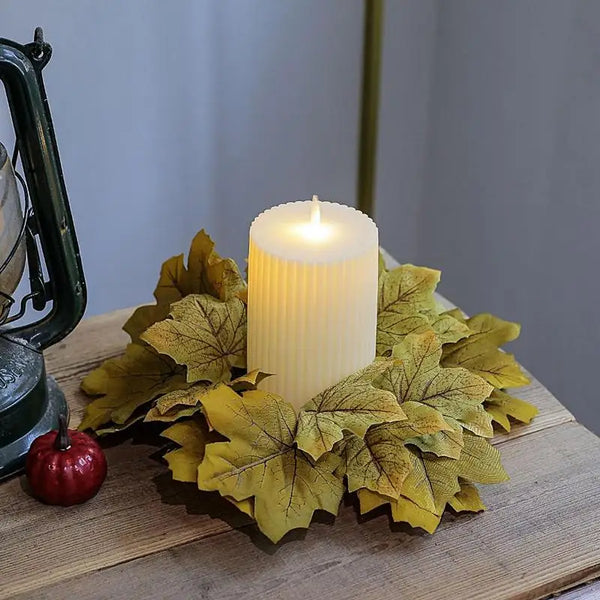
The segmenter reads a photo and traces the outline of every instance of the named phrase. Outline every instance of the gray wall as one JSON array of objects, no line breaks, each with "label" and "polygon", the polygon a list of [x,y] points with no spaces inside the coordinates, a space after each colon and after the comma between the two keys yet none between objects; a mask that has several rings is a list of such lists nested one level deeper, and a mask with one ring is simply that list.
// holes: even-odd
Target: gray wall
[{"label": "gray wall", "polygon": [[[194,231],[206,226],[223,252],[244,259],[249,222],[265,207],[317,193],[327,198],[354,204],[363,3],[344,0],[243,0],[155,2],[136,0],[121,3],[84,0],[0,0],[0,35],[26,41],[37,23],[43,25],[55,51],[46,79],[90,290],[89,315],[149,300],[161,259],[185,249]],[[383,244],[399,259],[443,268],[442,291],[471,313],[487,309],[524,323],[522,338],[514,347],[520,358],[587,425],[600,432],[600,414],[593,382],[600,338],[596,301],[600,291],[595,269],[600,243],[596,230],[600,222],[600,51],[600,4],[581,0],[388,0],[384,48],[377,212]],[[7,112],[0,114],[0,139],[9,143]]]}]

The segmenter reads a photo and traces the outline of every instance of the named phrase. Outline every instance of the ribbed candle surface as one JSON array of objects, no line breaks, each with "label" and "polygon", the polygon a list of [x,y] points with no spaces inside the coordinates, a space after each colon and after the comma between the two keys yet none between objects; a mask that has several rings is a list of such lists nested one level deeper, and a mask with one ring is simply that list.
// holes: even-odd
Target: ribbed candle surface
[{"label": "ribbed candle surface", "polygon": [[275,375],[263,382],[260,387],[278,394],[298,409],[317,394],[357,370],[369,364],[375,357],[377,308],[378,254],[378,233],[376,225],[368,216],[349,206],[312,200],[288,203],[271,208],[257,217],[251,226],[248,267],[248,370],[259,368]]}]

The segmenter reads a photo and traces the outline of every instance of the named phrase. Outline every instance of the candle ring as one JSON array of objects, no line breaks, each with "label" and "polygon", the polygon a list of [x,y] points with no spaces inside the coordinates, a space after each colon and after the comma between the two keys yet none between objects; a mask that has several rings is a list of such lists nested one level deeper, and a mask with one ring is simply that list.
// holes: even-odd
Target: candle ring
[{"label": "candle ring", "polygon": [[[195,483],[200,491],[218,491],[224,499],[253,519],[261,532],[276,544],[292,529],[309,527],[315,509],[336,515],[344,494],[355,494],[362,514],[384,505],[394,520],[434,533],[448,507],[456,512],[484,510],[475,483],[498,483],[507,479],[498,450],[489,443],[497,427],[509,429],[511,420],[528,424],[537,409],[502,390],[530,382],[512,357],[498,347],[518,336],[519,326],[486,313],[467,318],[459,309],[441,310],[434,294],[441,272],[408,264],[389,269],[370,240],[360,239],[361,252],[352,252],[348,263],[336,248],[328,255],[336,260],[312,261],[293,246],[285,253],[284,239],[263,225],[283,209],[276,207],[255,220],[251,229],[249,287],[233,259],[219,257],[209,236],[202,230],[192,242],[186,264],[181,254],[164,262],[155,292],[155,304],[137,308],[123,327],[132,340],[122,357],[110,359],[83,379],[82,390],[96,398],[89,404],[80,427],[104,435],[152,422],[164,424],[161,435],[168,444],[164,457],[175,480]],[[293,204],[292,214],[300,209],[311,226],[311,201]],[[338,211],[325,203],[320,206],[324,224]]]}]

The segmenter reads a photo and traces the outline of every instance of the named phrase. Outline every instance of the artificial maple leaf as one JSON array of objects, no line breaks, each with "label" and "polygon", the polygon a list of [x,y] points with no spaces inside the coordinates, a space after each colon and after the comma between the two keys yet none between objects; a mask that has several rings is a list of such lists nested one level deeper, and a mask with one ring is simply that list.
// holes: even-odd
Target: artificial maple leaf
[{"label": "artificial maple leaf", "polygon": [[221,258],[214,250],[215,244],[203,229],[194,238],[190,247],[186,280],[187,293],[207,293],[223,301],[227,301],[238,296],[246,290],[246,284],[235,261],[229,258]]},{"label": "artificial maple leaf", "polygon": [[445,416],[444,420],[448,428],[439,431],[427,434],[423,434],[407,439],[406,443],[411,444],[416,446],[424,452],[429,452],[439,456],[443,456],[451,458],[459,458],[464,445],[463,436],[463,429],[460,423],[451,417]]},{"label": "artificial maple leaf", "polygon": [[211,441],[215,441],[215,436],[209,432],[204,420],[187,419],[174,424],[162,432],[162,436],[176,443],[181,447],[166,453],[164,457],[172,473],[173,480],[196,483],[198,468],[204,457],[206,445]]},{"label": "artificial maple leaf", "polygon": [[254,499],[250,498],[240,501],[238,501],[232,498],[227,496],[223,496],[225,499],[235,506],[238,510],[252,518],[254,521]]},{"label": "artificial maple leaf", "polygon": [[433,330],[442,344],[456,342],[471,335],[472,333],[467,324],[457,319],[446,311],[438,315],[430,315],[431,325]]},{"label": "artificial maple leaf", "polygon": [[411,527],[423,529],[429,533],[434,533],[441,519],[441,515],[437,515],[421,507],[409,499],[402,496],[390,503],[389,499],[368,489],[362,489],[357,492],[360,513],[365,514],[381,506],[390,504],[390,510],[392,518],[395,522],[407,522]]},{"label": "artificial maple leaf", "polygon": [[140,337],[159,352],[170,356],[179,364],[187,366],[187,377],[189,382],[205,381],[216,382],[230,380],[232,366],[241,367],[245,366],[246,342],[246,307],[237,297],[224,302],[220,301],[207,294],[192,294],[172,305],[169,318],[153,325]]},{"label": "artificial maple leaf", "polygon": [[163,263],[157,285],[154,294],[156,301],[155,305],[142,306],[136,309],[123,328],[131,337],[133,342],[138,342],[142,333],[155,323],[163,320],[167,317],[171,304],[190,294],[209,294],[222,301],[226,301],[243,293],[246,288],[246,284],[235,262],[230,258],[223,259],[214,251],[214,243],[203,229],[192,240],[188,256],[188,265],[186,269],[183,255],[174,256]]},{"label": "artificial maple leaf", "polygon": [[333,474],[340,458],[328,453],[314,463],[294,443],[297,420],[293,407],[275,395],[259,390],[251,390],[239,395],[228,387],[228,398],[213,401],[210,397],[204,401],[204,410],[212,426],[230,441],[209,444],[206,448],[205,456],[198,470],[198,483],[201,490],[216,491],[238,502],[254,497],[254,517],[261,531],[275,543],[292,529],[309,526],[314,510],[321,509],[336,515],[344,488],[342,480]]},{"label": "artificial maple leaf", "polygon": [[[173,422],[182,418],[190,417],[202,410],[202,401],[209,394],[218,398],[224,391],[221,384],[213,384],[201,381],[192,385],[188,389],[174,391],[160,397],[146,415],[145,421]],[[238,377],[227,384],[233,389],[238,392],[254,389],[268,374],[256,370]]]},{"label": "artificial maple leaf", "polygon": [[400,497],[399,499],[391,503],[391,514],[393,522],[405,522],[414,528],[419,528],[423,529],[432,535],[437,528],[441,520],[441,514],[437,514],[421,507],[416,503],[406,497]]},{"label": "artificial maple leaf", "polygon": [[144,418],[144,414],[134,414],[126,420],[123,424],[119,424],[111,423],[101,426],[94,431],[99,437],[110,434],[121,432],[131,427],[136,423],[141,422]]},{"label": "artificial maple leaf", "polygon": [[523,400],[512,396],[501,390],[495,389],[490,396],[485,402],[485,408],[495,422],[502,426],[505,431],[509,432],[511,429],[511,424],[509,417],[514,419],[522,423],[530,423],[533,418],[538,414],[538,409],[534,406]]},{"label": "artificial maple leaf", "polygon": [[410,452],[405,446],[407,440],[415,436],[437,432],[449,428],[440,414],[434,409],[426,405],[410,401],[403,404],[407,418],[402,421],[386,423],[369,428],[363,438],[353,434],[346,434],[343,441],[336,446],[336,451],[342,458],[350,492],[365,488],[392,498],[398,498],[401,493],[402,485],[410,469]]},{"label": "artificial maple leaf", "polygon": [[298,429],[295,441],[301,449],[316,459],[333,448],[334,444],[344,438],[344,431],[352,432],[361,438],[370,426],[386,422],[398,421],[406,418],[393,393],[374,387],[371,382],[389,368],[388,361],[376,361],[367,367],[347,377],[340,382],[320,393],[302,408],[298,417]]},{"label": "artificial maple leaf", "polygon": [[480,377],[463,368],[443,368],[439,365],[442,354],[442,345],[432,330],[422,334],[410,334],[405,337],[404,341],[394,347],[392,356],[395,360],[392,365],[374,384],[393,393],[400,404],[409,400],[429,405],[439,411],[443,416],[456,420],[465,428],[479,435],[493,437],[491,419],[482,406],[484,399],[488,397],[493,388]]},{"label": "artificial maple leaf", "polygon": [[474,332],[468,337],[455,343],[445,345],[442,360],[443,365],[449,367],[463,367],[480,376],[496,388],[515,387],[526,385],[530,382],[529,378],[522,372],[513,355],[500,351],[498,347],[517,338],[521,329],[518,324],[502,320],[490,314],[479,314],[466,320],[469,329]]},{"label": "artificial maple leaf", "polygon": [[485,510],[486,508],[480,498],[478,490],[474,485],[463,480],[459,481],[460,489],[448,502],[451,508],[457,512],[479,512]]},{"label": "artificial maple leaf", "polygon": [[379,250],[378,261],[378,276],[380,277],[388,271],[386,264],[386,260],[382,252],[380,251]]},{"label": "artificial maple leaf", "polygon": [[464,439],[464,447],[459,458],[455,459],[435,456],[415,450],[412,454],[412,465],[411,470],[404,483],[401,494],[406,497],[424,509],[441,516],[446,504],[460,489],[459,478],[478,483],[497,483],[508,480],[508,478],[501,464],[499,452],[486,439],[466,433]]},{"label": "artificial maple leaf", "polygon": [[159,279],[154,294],[156,301],[156,305],[147,305],[138,307],[127,321],[123,327],[124,331],[129,334],[133,343],[139,343],[141,334],[153,324],[163,320],[167,317],[171,303],[178,301],[188,293],[185,280],[185,270],[183,254],[173,257],[164,262],[161,268]]},{"label": "artificial maple leaf", "polygon": [[410,449],[410,470],[403,483],[400,498],[392,499],[368,489],[358,491],[361,514],[390,502],[393,521],[406,522],[415,527],[420,527],[432,534],[437,527],[447,503],[453,502],[458,508],[462,502],[474,508],[476,503],[472,490],[465,491],[465,495],[459,496],[468,482],[489,483],[499,483],[508,479],[500,461],[499,452],[485,439],[466,432],[464,449],[458,459],[442,458],[423,453],[416,449]]},{"label": "artificial maple leaf", "polygon": [[88,428],[95,429],[111,421],[116,424],[125,424],[137,408],[153,400],[158,396],[167,392],[187,387],[183,369],[175,364],[169,357],[162,356],[149,347],[129,343],[123,356],[105,361],[102,366],[89,373],[82,382],[81,387],[87,395],[103,395],[87,405],[85,415],[80,426],[81,431]]},{"label": "artificial maple leaf", "polygon": [[466,317],[463,312],[458,308],[456,307],[445,311],[440,314],[444,315],[448,315],[459,321],[464,324],[467,324],[467,320]]},{"label": "artificial maple leaf", "polygon": [[271,376],[271,374],[263,372],[258,369],[255,369],[231,381],[228,385],[237,392],[241,392],[256,389],[260,382]]},{"label": "artificial maple leaf", "polygon": [[183,390],[177,390],[168,393],[160,397],[147,413],[144,420],[148,422],[152,421],[165,422],[173,422],[186,417],[190,417],[202,410],[202,399],[206,394],[215,389],[215,385],[205,382],[198,382]]},{"label": "artificial maple leaf", "polygon": [[440,277],[440,272],[432,269],[410,265],[402,265],[390,271],[382,271],[379,278],[377,334],[377,355],[384,355],[389,354],[393,346],[400,342],[406,334],[425,332],[431,328],[427,314],[436,314],[436,307],[433,293]]}]

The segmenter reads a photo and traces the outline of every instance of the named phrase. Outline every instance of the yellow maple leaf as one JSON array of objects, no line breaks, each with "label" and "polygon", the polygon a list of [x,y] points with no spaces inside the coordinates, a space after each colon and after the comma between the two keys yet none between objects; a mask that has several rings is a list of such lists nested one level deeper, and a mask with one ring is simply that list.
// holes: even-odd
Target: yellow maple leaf
[{"label": "yellow maple leaf", "polygon": [[538,409],[534,406],[525,401],[510,395],[496,388],[485,402],[485,410],[492,416],[493,420],[503,427],[506,432],[511,431],[511,424],[509,417],[514,419],[522,423],[530,423],[533,418],[538,414]]},{"label": "yellow maple leaf", "polygon": [[340,458],[328,453],[314,464],[294,443],[297,420],[293,407],[273,394],[257,390],[246,391],[241,396],[228,388],[229,396],[218,400],[204,399],[204,410],[212,426],[230,441],[209,444],[198,470],[198,482],[200,489],[219,492],[237,502],[254,499],[254,517],[260,530],[275,543],[291,529],[308,527],[315,510],[320,509],[336,514],[342,497],[344,486],[341,479],[333,474]]},{"label": "yellow maple leaf", "polygon": [[220,257],[214,250],[214,243],[203,229],[194,238],[190,246],[187,269],[184,263],[183,254],[172,257],[163,263],[157,285],[154,293],[156,304],[138,307],[122,328],[131,336],[133,342],[138,342],[142,333],[155,323],[163,320],[167,317],[171,305],[190,294],[208,294],[223,301],[243,295],[246,289],[246,284],[236,264],[232,259]]},{"label": "yellow maple leaf", "polygon": [[228,385],[237,392],[241,392],[256,389],[260,382],[271,376],[271,374],[263,372],[258,369],[252,371],[242,375],[231,381]]},{"label": "yellow maple leaf", "polygon": [[488,397],[493,388],[480,377],[462,368],[441,368],[442,345],[433,330],[422,334],[410,334],[399,344],[393,348],[392,356],[396,359],[391,366],[374,384],[393,393],[400,404],[409,400],[429,405],[437,410],[444,416],[459,422],[465,428],[478,435],[493,437],[493,430],[490,417],[482,406],[484,399]]},{"label": "yellow maple leaf", "polygon": [[377,334],[377,355],[387,355],[395,344],[400,343],[406,334],[424,332],[432,328],[426,314],[435,313],[436,307],[433,293],[440,277],[439,271],[407,264],[398,267],[390,271],[384,271],[380,273],[379,282]]},{"label": "yellow maple leaf", "polygon": [[360,370],[319,394],[302,408],[298,417],[298,429],[295,440],[299,447],[316,459],[333,448],[334,444],[342,439],[346,430],[362,437],[370,426],[386,422],[398,421],[406,418],[393,393],[374,387],[371,382],[389,368],[388,361],[376,361],[364,369]]},{"label": "yellow maple leaf", "polygon": [[124,425],[138,407],[150,402],[160,395],[170,391],[187,387],[183,369],[166,356],[162,356],[149,347],[135,344],[128,344],[124,356],[107,360],[104,364],[87,375],[81,383],[83,391],[89,395],[102,395],[87,406],[85,415],[79,429],[96,429],[109,422]]},{"label": "yellow maple leaf", "polygon": [[438,315],[431,315],[430,318],[432,328],[439,340],[442,344],[451,343],[470,336],[472,332],[467,324],[456,318],[447,311]]},{"label": "yellow maple leaf", "polygon": [[377,354],[381,356],[388,355],[393,347],[402,341],[406,335],[413,333],[423,333],[430,330],[434,331],[441,343],[455,342],[470,335],[471,331],[465,323],[449,312],[438,313],[438,307],[434,296],[434,292],[440,277],[440,271],[406,264],[389,271],[385,269],[380,255],[377,338]]},{"label": "yellow maple leaf", "polygon": [[157,399],[155,405],[150,408],[144,418],[146,422],[154,421],[163,422],[173,422],[186,417],[190,417],[202,410],[202,398],[209,392],[214,389],[215,385],[205,382],[198,382],[185,389],[173,391],[166,394]]},{"label": "yellow maple leaf", "polygon": [[216,382],[230,380],[232,366],[241,367],[245,366],[246,344],[246,306],[236,297],[224,302],[218,300],[207,294],[192,294],[173,304],[168,319],[155,324],[142,334],[141,339],[149,344],[159,352],[168,355],[178,363],[187,366],[187,378],[189,382],[205,381]]},{"label": "yellow maple leaf", "polygon": [[438,457],[412,449],[410,453],[410,470],[403,483],[400,499],[393,499],[368,489],[358,490],[361,514],[390,503],[393,521],[406,522],[415,527],[420,527],[432,534],[437,527],[447,503],[456,505],[455,510],[467,510],[476,511],[484,509],[473,486],[469,487],[470,482],[487,483],[499,483],[509,479],[501,464],[499,452],[485,439],[466,432],[465,437],[465,448],[458,459]]},{"label": "yellow maple leaf", "polygon": [[166,453],[164,457],[168,464],[174,480],[185,482],[197,482],[198,467],[204,457],[206,445],[216,438],[209,432],[204,420],[189,419],[175,423],[161,433],[162,436],[176,443],[181,447]]},{"label": "yellow maple leaf", "polygon": [[156,301],[156,305],[147,305],[138,307],[127,321],[123,327],[124,331],[129,334],[133,342],[139,343],[141,334],[153,324],[166,318],[168,314],[171,303],[178,301],[186,295],[187,291],[185,287],[185,270],[183,254],[172,257],[164,262],[161,268],[159,279],[154,294]]},{"label": "yellow maple leaf", "polygon": [[500,346],[517,338],[521,329],[518,324],[503,320],[490,314],[480,314],[465,320],[469,328],[473,333],[468,338],[444,346],[442,364],[448,367],[463,367],[480,376],[493,386],[497,388],[516,387],[529,384],[530,380],[521,370],[513,355],[500,351]]},{"label": "yellow maple leaf", "polygon": [[463,436],[463,429],[461,423],[450,417],[444,415],[444,420],[448,427],[443,430],[428,434],[423,434],[407,439],[406,443],[411,444],[416,446],[424,452],[429,452],[439,456],[443,456],[451,458],[459,458],[464,445]]},{"label": "yellow maple leaf", "polygon": [[233,298],[238,297],[246,290],[246,284],[235,261],[230,258],[221,258],[214,249],[214,243],[203,229],[194,238],[190,247],[186,280],[187,294],[207,293],[223,301],[227,301]]},{"label": "yellow maple leaf", "polygon": [[439,412],[429,406],[410,401],[402,404],[407,416],[406,420],[382,424],[369,428],[363,438],[353,434],[346,434],[343,441],[336,446],[336,451],[342,458],[344,467],[343,472],[347,477],[348,489],[351,493],[363,487],[391,498],[400,498],[403,483],[410,470],[410,451],[405,447],[406,441],[415,436],[437,432],[449,428]]},{"label": "yellow maple leaf", "polygon": [[486,508],[480,498],[478,490],[474,485],[463,480],[459,481],[460,489],[448,502],[452,509],[458,512],[477,512],[484,511]]},{"label": "yellow maple leaf", "polygon": [[458,459],[439,457],[417,451],[413,452],[411,470],[404,483],[402,491],[402,495],[406,497],[422,508],[438,515],[442,514],[447,502],[460,490],[459,478],[478,483],[498,483],[509,479],[501,464],[499,452],[486,439],[470,434],[465,434],[464,442],[465,446]]},{"label": "yellow maple leaf", "polygon": [[[223,384],[213,384],[206,382],[198,382],[186,389],[173,391],[164,395],[157,399],[155,404],[146,414],[145,421],[173,422],[183,418],[190,417],[202,411],[202,403],[208,394],[218,399],[224,393]],[[231,381],[227,385],[237,392],[256,389],[257,385],[269,375],[258,370],[254,370]]]}]

